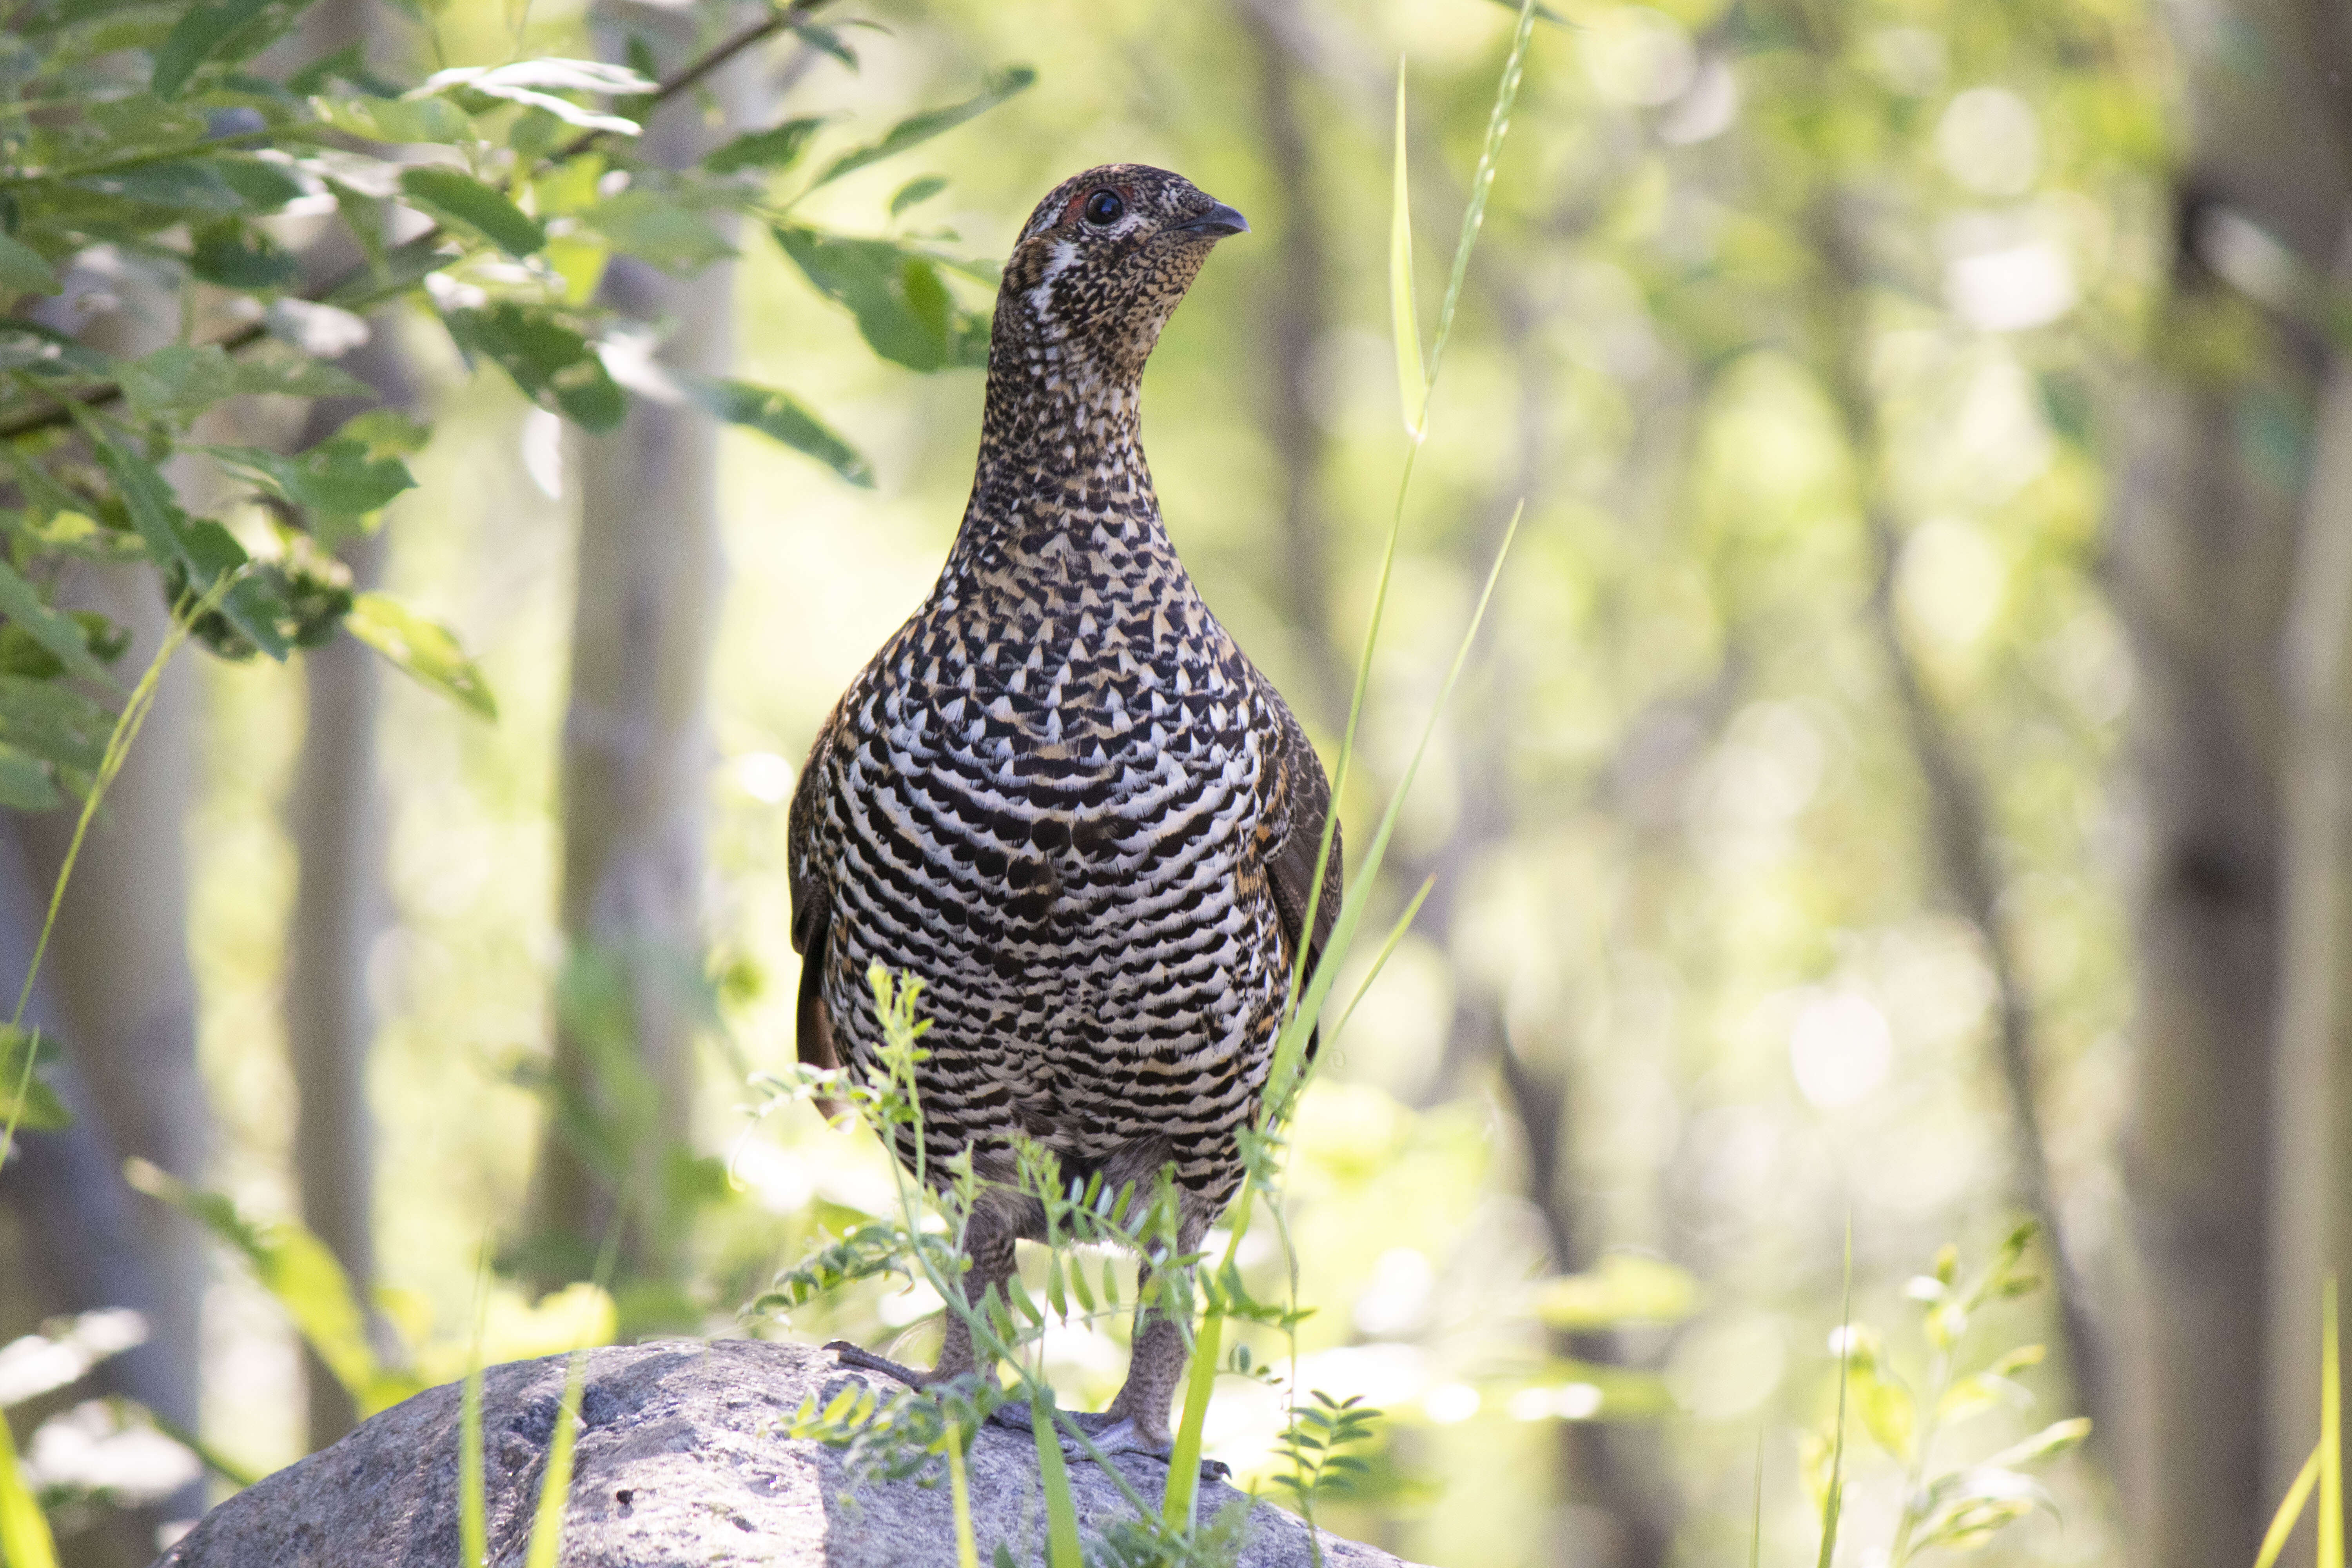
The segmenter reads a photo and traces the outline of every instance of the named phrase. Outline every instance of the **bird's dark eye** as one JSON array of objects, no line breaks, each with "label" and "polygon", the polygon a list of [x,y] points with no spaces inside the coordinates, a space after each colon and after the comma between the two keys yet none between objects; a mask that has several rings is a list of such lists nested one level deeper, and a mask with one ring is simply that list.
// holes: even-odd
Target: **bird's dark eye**
[{"label": "bird's dark eye", "polygon": [[1107,226],[1117,222],[1125,213],[1125,202],[1115,190],[1102,189],[1094,192],[1087,198],[1083,211],[1086,221],[1098,226]]}]

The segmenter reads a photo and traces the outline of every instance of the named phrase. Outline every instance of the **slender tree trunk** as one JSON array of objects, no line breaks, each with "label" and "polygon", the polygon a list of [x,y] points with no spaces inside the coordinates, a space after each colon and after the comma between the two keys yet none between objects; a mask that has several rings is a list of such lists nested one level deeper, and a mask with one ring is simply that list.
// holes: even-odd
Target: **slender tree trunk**
[{"label": "slender tree trunk", "polygon": [[[295,1173],[303,1222],[331,1247],[365,1301],[375,1283],[373,1215],[374,1132],[367,1098],[367,1062],[375,1025],[367,983],[368,954],[386,919],[383,864],[386,826],[376,758],[383,666],[375,654],[345,634],[299,659],[305,686],[305,730],[299,770],[287,814],[299,868],[287,952],[284,1008],[296,1102]],[[376,338],[339,363],[395,407],[414,403],[414,384],[386,321],[378,321]],[[305,1348],[309,1446],[320,1448],[348,1431],[357,1416],[349,1394],[316,1355]],[[349,542],[341,552],[357,591],[373,589],[381,579],[387,543],[382,532]],[[301,450],[326,437],[357,409],[352,402],[331,400],[315,404],[295,446]]]},{"label": "slender tree trunk", "polygon": [[[64,1045],[84,1121],[52,1145],[45,1173],[28,1159],[28,1193],[20,1210],[36,1226],[89,1222],[130,1256],[68,1269],[58,1277],[63,1310],[133,1304],[147,1314],[151,1337],[133,1363],[109,1373],[166,1420],[194,1429],[199,1417],[201,1308],[206,1273],[205,1241],[191,1222],[123,1184],[121,1161],[137,1155],[192,1183],[202,1179],[209,1122],[196,1058],[196,998],[185,933],[188,877],[183,829],[195,760],[193,675],[184,654],[164,674],[146,725],[82,846],[40,973],[48,1024]],[[43,303],[66,326],[78,325],[69,302],[89,291],[113,295],[120,306],[89,321],[86,339],[110,353],[134,357],[170,340],[171,300],[134,269],[100,277],[77,266],[62,297]],[[156,654],[169,620],[151,570],[131,566],[91,566],[68,583],[60,603],[103,613],[132,634],[119,668],[136,673]],[[7,816],[23,884],[5,900],[30,911],[25,954],[3,975],[13,1004],[78,815],[64,809]],[[72,1547],[78,1563],[137,1563],[152,1551],[154,1523],[202,1510],[202,1488],[193,1486],[155,1507],[134,1511],[121,1538],[110,1528]],[[37,1236],[34,1248],[62,1258],[90,1243],[79,1232]]]},{"label": "slender tree trunk", "polygon": [[[2326,942],[2316,926],[2284,934],[2282,767],[2288,742],[2282,687],[2283,633],[2295,576],[2315,564],[2296,539],[2310,474],[2300,437],[2309,426],[2326,359],[2316,337],[2233,290],[2231,224],[2252,222],[2317,272],[2331,266],[2342,237],[2351,169],[2326,74],[2345,65],[2320,54],[2314,0],[2233,0],[2217,16],[2183,19],[2179,34],[2191,128],[2179,176],[2173,293],[2153,332],[2117,504],[2111,562],[2115,597],[2131,635],[2140,675],[2129,756],[2144,826],[2138,926],[2140,985],[2125,1163],[2138,1267],[2126,1475],[2137,1560],[2154,1568],[2251,1561],[2271,1508],[2313,1436],[2266,1426],[2265,1395],[2283,1412],[2298,1400],[2286,1358],[2316,1339],[2315,1309],[2287,1299],[2312,1287],[2273,1268],[2273,1259],[2314,1255],[2299,1210],[2321,1172],[2279,1168],[2271,1142],[2309,1142],[2273,1115],[2273,1098],[2327,1093],[2325,1084],[2273,1082],[2273,1063],[2312,1056],[2310,991],[2280,1013],[2281,967]],[[2304,779],[2289,807],[2306,826],[2323,803]],[[2305,890],[2290,910],[2297,924],[2324,921],[2326,903]],[[2297,742],[2299,756],[2326,744],[2325,731]],[[2274,1051],[2273,1029],[2284,1020],[2292,1037]]]},{"label": "slender tree trunk", "polygon": [[1329,526],[1322,499],[1322,471],[1329,445],[1316,415],[1317,351],[1330,329],[1331,282],[1323,215],[1312,148],[1299,101],[1307,78],[1291,47],[1297,26],[1297,0],[1234,0],[1234,14],[1256,59],[1259,116],[1267,145],[1267,165],[1279,191],[1277,285],[1264,301],[1266,353],[1272,374],[1263,382],[1266,428],[1282,467],[1281,607],[1311,689],[1307,706],[1320,724],[1336,725],[1343,718],[1349,695],[1349,675],[1335,660],[1329,605]]},{"label": "slender tree trunk", "polygon": [[[579,442],[582,513],[570,697],[562,736],[563,855],[562,923],[570,952],[558,1011],[558,1130],[545,1146],[539,1196],[543,1229],[569,1242],[574,1258],[588,1256],[606,1229],[624,1184],[631,1216],[623,1232],[625,1264],[635,1273],[665,1275],[675,1266],[676,1227],[661,1222],[664,1161],[686,1143],[690,1123],[693,1040],[706,1007],[700,926],[707,777],[713,752],[706,714],[707,676],[723,575],[717,505],[717,431],[709,417],[687,405],[635,395],[622,429]],[[732,267],[722,262],[682,280],[633,260],[615,258],[604,284],[605,300],[627,315],[667,329],[656,356],[661,365],[704,374],[724,373],[733,353]],[[672,105],[649,129],[641,151],[672,167],[687,164],[751,118],[757,80],[751,60],[729,65],[709,84],[720,111],[707,122],[691,99]],[[611,33],[635,28],[670,60],[690,47],[680,14],[613,4],[599,12]]]},{"label": "slender tree trunk", "polygon": [[[2305,500],[2283,662],[2288,713],[2282,855],[2284,908],[2273,1101],[2267,1489],[2279,1492],[2319,1430],[2320,1302],[2324,1279],[2352,1278],[2352,358],[2338,352],[2329,371],[2314,425],[2314,458]],[[2338,279],[2352,286],[2352,232],[2348,232]]]}]

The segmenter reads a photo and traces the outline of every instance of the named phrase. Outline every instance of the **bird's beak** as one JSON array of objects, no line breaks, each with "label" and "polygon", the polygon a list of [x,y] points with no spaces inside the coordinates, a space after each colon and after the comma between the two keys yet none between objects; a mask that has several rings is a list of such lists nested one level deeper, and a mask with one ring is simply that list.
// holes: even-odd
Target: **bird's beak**
[{"label": "bird's beak", "polygon": [[1174,232],[1202,235],[1213,239],[1250,232],[1249,223],[1235,208],[1218,203],[1207,212],[1174,226]]}]

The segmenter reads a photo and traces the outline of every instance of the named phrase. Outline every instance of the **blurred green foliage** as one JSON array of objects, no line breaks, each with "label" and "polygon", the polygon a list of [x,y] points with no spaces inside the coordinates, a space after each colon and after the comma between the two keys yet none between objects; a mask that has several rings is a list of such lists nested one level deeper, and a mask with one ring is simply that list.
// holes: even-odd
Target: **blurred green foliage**
[{"label": "blurred green foliage", "polygon": [[[1561,1479],[1604,1440],[1601,1427],[1650,1445],[1678,1553],[1714,1562],[1748,1546],[1758,1431],[1767,1559],[1813,1550],[1819,1520],[1795,1436],[1830,1420],[1842,1375],[1868,1437],[1848,1446],[1848,1539],[1889,1542],[1932,1423],[1953,1425],[1937,1476],[2011,1468],[2061,1371],[2012,1354],[1905,1373],[1868,1335],[1823,1350],[1837,1317],[1842,1219],[1864,1319],[1886,1320],[1919,1260],[1956,1236],[1979,1256],[2011,1234],[2010,1148],[1982,934],[1951,908],[1868,605],[1885,580],[1928,696],[1983,781],[2004,910],[2033,1006],[2054,1181],[2095,1257],[2116,1225],[2114,1131],[2127,1004],[2118,867],[2128,850],[2106,784],[2131,668],[2095,580],[2118,394],[2163,283],[2164,50],[2127,0],[1590,0],[1539,30],[1420,463],[1350,825],[1372,813],[1410,754],[1504,521],[1525,500],[1488,637],[1400,823],[1387,904],[1437,888],[1300,1106],[1285,1216],[1301,1266],[1297,1375],[1386,1415],[1352,1497],[1329,1498],[1323,1521],[1433,1563],[1550,1563],[1616,1539],[1601,1499]],[[253,591],[209,631],[230,652],[281,650],[347,624],[500,721],[465,725],[425,691],[391,706],[394,927],[377,942],[385,1307],[441,1379],[461,1369],[478,1242],[522,1207],[561,949],[553,934],[553,742],[561,714],[569,541],[555,422],[609,423],[595,279],[615,247],[685,272],[719,253],[704,217],[725,201],[772,230],[740,256],[735,381],[688,391],[748,430],[725,450],[732,578],[719,639],[706,1106],[683,1310],[730,1332],[778,1272],[888,1213],[889,1171],[879,1151],[800,1110],[745,1131],[741,1066],[791,1057],[783,815],[796,763],[828,704],[922,594],[961,515],[981,388],[971,365],[990,281],[1013,225],[1053,183],[1088,163],[1132,158],[1171,165],[1250,216],[1254,233],[1223,248],[1160,347],[1150,382],[1150,440],[1175,537],[1216,610],[1329,744],[1344,715],[1314,695],[1360,636],[1402,447],[1389,328],[1395,64],[1404,62],[1423,235],[1451,236],[1512,17],[1502,6],[885,4],[792,44],[793,83],[773,125],[675,176],[634,166],[617,132],[558,161],[551,155],[625,114],[583,80],[499,74],[594,53],[579,6],[449,7],[416,25],[408,60],[470,63],[412,86],[320,61],[317,79],[259,93],[239,75],[241,35],[180,38],[148,7],[45,58],[105,74],[130,47],[186,74],[104,95],[11,166],[81,170],[28,188],[10,174],[0,285],[37,295],[93,238],[133,268],[201,279],[219,302],[184,342],[127,360],[12,324],[12,409],[120,384],[124,400],[89,416],[101,446],[31,442],[1,582],[0,799],[63,798],[103,738],[110,627],[40,613],[72,561],[136,557],[194,584],[255,573]],[[275,1008],[292,878],[279,816],[299,726],[295,685],[261,662],[212,666],[193,826],[205,1068],[219,1118],[219,1184],[243,1214],[290,1210],[288,1089]],[[241,400],[335,390],[303,347],[299,223],[342,223],[427,373],[430,444],[403,446],[373,426],[294,458],[208,437],[241,488],[202,531],[150,475],[187,426]],[[287,1331],[240,1277],[223,1285],[206,1431],[261,1469],[299,1448]],[[1289,1348],[1277,1331],[1243,1329],[1209,1417],[1209,1451],[1270,1482],[1281,1404],[1255,1376]],[[1302,307],[1286,272],[1306,226],[1324,259],[1303,365],[1310,509],[1286,513],[1275,324]],[[919,1337],[939,1302],[874,1278],[793,1295],[779,1332]],[[2038,1482],[2063,1507],[2003,1537],[2008,1561],[2073,1563],[2113,1547],[2108,1500],[2079,1464]],[[1037,87],[885,168],[852,160],[903,135],[912,102],[966,103],[996,62],[1032,62]],[[1067,1405],[1099,1404],[1124,1364],[1121,1328],[1054,1321],[1046,1361]],[[391,527],[391,598],[338,605],[320,541]],[[1977,1303],[2002,1344],[2055,1337],[2046,1295]],[[1516,1068],[1557,1116],[1562,1155],[1543,1169],[1504,1070]],[[394,171],[328,136],[460,147],[466,156]],[[251,299],[280,335],[229,359],[203,346]],[[1251,1233],[1243,1276],[1262,1300],[1280,1296],[1280,1251]],[[1303,145],[1268,131],[1270,81],[1293,94]],[[389,203],[432,214],[448,231],[396,243]],[[1084,1266],[1102,1295],[1134,1300],[1129,1266]],[[2163,351],[2227,355],[2239,323]],[[1921,1514],[1919,1542],[1991,1515]],[[572,1342],[492,1334],[492,1358]],[[1888,520],[1894,548],[1876,558],[1868,513]]]}]

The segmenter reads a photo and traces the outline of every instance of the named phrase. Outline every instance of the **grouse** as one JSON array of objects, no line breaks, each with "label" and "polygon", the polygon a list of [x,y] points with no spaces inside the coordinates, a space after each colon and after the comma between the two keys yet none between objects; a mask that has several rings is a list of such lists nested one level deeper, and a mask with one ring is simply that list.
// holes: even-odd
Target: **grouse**
[{"label": "grouse", "polygon": [[[1173,1164],[1180,1254],[1192,1254],[1244,1179],[1238,1140],[1263,1091],[1301,940],[1312,969],[1339,904],[1341,864],[1336,832],[1318,900],[1308,897],[1330,801],[1326,774],[1295,716],[1206,606],[1171,544],[1139,440],[1140,381],[1148,355],[1217,239],[1248,231],[1243,216],[1170,171],[1114,163],[1070,178],[1035,207],[1005,264],[994,313],[977,474],[959,532],[930,595],[856,678],[818,733],[797,786],[788,826],[793,944],[803,959],[796,1028],[803,1060],[871,1071],[883,1041],[866,976],[874,963],[926,983],[928,1058],[917,1070],[927,1172],[941,1185],[950,1158],[968,1148],[983,1187],[964,1235],[966,1295],[975,1305],[1013,1273],[1015,1238],[1045,1240],[1043,1205],[1014,1190],[1016,1135],[1054,1152],[1065,1179],[1148,1190]],[[1129,1375],[1097,1442],[1108,1451],[1170,1452],[1169,1408],[1186,1358],[1181,1329],[1163,1311],[1139,1313]],[[968,1327],[950,1312],[938,1365],[919,1374],[848,1345],[843,1359],[925,1384],[978,1369]],[[914,1168],[914,1131],[898,1129],[896,1157]]]}]

